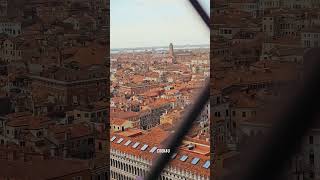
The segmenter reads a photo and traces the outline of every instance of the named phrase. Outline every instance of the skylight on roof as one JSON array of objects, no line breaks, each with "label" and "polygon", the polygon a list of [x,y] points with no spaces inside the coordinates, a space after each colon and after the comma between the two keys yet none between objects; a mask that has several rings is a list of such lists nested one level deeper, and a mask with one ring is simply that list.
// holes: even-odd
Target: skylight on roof
[{"label": "skylight on roof", "polygon": [[139,150],[145,151],[148,147],[148,145],[146,144]]},{"label": "skylight on roof", "polygon": [[117,144],[119,144],[125,139],[121,138],[117,141]]},{"label": "skylight on roof", "polygon": [[199,162],[200,158],[197,158],[197,157],[193,159],[191,163],[191,164],[195,165]]},{"label": "skylight on roof", "polygon": [[133,141],[129,140],[123,145],[127,146]]},{"label": "skylight on roof", "polygon": [[184,155],[179,159],[184,162],[185,161],[188,159],[188,156]]},{"label": "skylight on roof", "polygon": [[138,147],[140,143],[138,142],[137,142],[131,147],[136,148]]},{"label": "skylight on roof", "polygon": [[154,153],[156,151],[157,147],[153,147],[149,152]]},{"label": "skylight on roof", "polygon": [[111,142],[113,142],[116,138],[116,136],[114,136],[111,138]]},{"label": "skylight on roof", "polygon": [[174,159],[177,155],[177,153],[174,153],[171,157],[171,159]]},{"label": "skylight on roof", "polygon": [[210,160],[207,160],[203,166],[204,168],[208,169],[210,166]]}]

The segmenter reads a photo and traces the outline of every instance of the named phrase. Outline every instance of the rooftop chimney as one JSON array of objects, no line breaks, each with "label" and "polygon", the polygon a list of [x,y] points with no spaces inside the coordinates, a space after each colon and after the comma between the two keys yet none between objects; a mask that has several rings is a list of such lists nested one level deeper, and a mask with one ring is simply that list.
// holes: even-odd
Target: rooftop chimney
[{"label": "rooftop chimney", "polygon": [[189,150],[193,150],[195,148],[195,144],[188,144],[187,147]]}]

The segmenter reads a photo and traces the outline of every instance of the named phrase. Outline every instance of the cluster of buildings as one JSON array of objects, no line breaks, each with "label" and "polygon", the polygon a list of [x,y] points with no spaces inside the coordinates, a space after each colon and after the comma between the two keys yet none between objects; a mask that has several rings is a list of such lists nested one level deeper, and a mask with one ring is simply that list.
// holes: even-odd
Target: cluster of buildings
[{"label": "cluster of buildings", "polygon": [[[251,146],[254,139],[262,137],[272,128],[274,123],[273,119],[268,119],[265,113],[276,111],[274,104],[270,109],[270,105],[288,93],[284,89],[294,88],[302,78],[304,63],[309,60],[304,58],[304,53],[310,49],[319,47],[319,21],[320,15],[318,10],[320,1],[262,0],[238,0],[220,1],[213,1],[211,10],[212,18],[211,41],[211,93],[210,106],[211,122],[210,127],[211,137],[211,151],[216,152],[212,164],[212,170],[211,177],[218,178],[229,173],[232,168],[232,164],[236,163],[241,154],[242,147]],[[320,175],[319,162],[319,133],[319,129],[316,124],[304,139],[299,152],[293,158],[285,174],[288,179],[318,179]]]},{"label": "cluster of buildings", "polygon": [[[208,180],[230,172],[231,166],[238,158],[243,147],[250,144],[250,140],[264,135],[274,125],[272,119],[260,118],[266,112],[270,111],[268,104],[284,95],[282,89],[295,86],[303,76],[304,54],[309,48],[320,47],[320,17],[318,0],[214,0],[211,7],[212,23],[210,48],[175,49],[173,43],[165,50],[149,50],[137,51],[125,50],[109,54],[109,6],[106,0],[0,0],[0,175],[0,179],[70,179],[75,180],[98,179],[132,180],[146,175],[155,158],[162,153],[168,139],[206,81],[211,80],[210,106],[208,103],[179,147],[179,151],[172,156],[171,161],[162,173],[160,179],[165,180],[188,179]],[[316,124],[305,138],[299,152],[295,156],[286,174],[289,179],[320,179],[320,141],[319,128]]]},{"label": "cluster of buildings", "polygon": [[109,6],[107,1],[101,0],[28,0],[16,1],[0,0],[0,7],[0,159],[0,179],[69,179],[75,180],[96,179],[103,180],[109,177],[109,155],[107,146],[109,139],[107,119],[109,115],[108,93],[109,89]]},{"label": "cluster of buildings", "polygon": [[[168,137],[175,131],[176,124],[180,122],[184,113],[192,103],[197,93],[204,85],[205,81],[209,79],[209,49],[204,48],[175,50],[173,44],[170,44],[168,50],[133,51],[123,51],[111,54],[111,88],[110,119],[111,133],[110,137],[111,179],[134,179],[138,177],[145,177],[154,160],[163,150]],[[168,166],[163,172],[160,178],[164,180],[183,179],[210,179],[210,149],[209,124],[210,108],[208,103],[205,108],[180,147],[178,152],[172,156],[172,160]]]}]

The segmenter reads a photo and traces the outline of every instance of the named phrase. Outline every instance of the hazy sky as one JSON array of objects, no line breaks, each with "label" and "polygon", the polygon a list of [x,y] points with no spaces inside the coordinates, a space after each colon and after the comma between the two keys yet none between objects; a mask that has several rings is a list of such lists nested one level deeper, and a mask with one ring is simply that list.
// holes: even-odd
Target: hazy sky
[{"label": "hazy sky", "polygon": [[[111,48],[127,48],[153,46],[167,46],[171,42],[176,45],[195,44],[209,44],[210,36],[210,32],[191,6],[190,5],[188,0],[111,0],[110,14],[111,24],[110,22],[111,40]],[[207,12],[210,12],[210,0],[200,0]]]}]

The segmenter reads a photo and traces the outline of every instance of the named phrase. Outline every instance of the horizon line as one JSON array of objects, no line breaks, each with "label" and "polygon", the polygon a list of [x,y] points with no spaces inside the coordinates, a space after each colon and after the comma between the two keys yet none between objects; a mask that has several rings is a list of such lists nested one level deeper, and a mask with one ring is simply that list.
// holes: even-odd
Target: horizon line
[{"label": "horizon line", "polygon": [[[110,50],[125,49],[132,49],[147,48],[154,48],[165,47],[169,47],[170,42],[168,45],[160,45],[150,46],[146,46],[130,47],[120,47],[110,48]],[[210,44],[176,44],[178,45],[173,44],[173,46],[179,46],[177,47],[182,46],[210,46]]]}]

